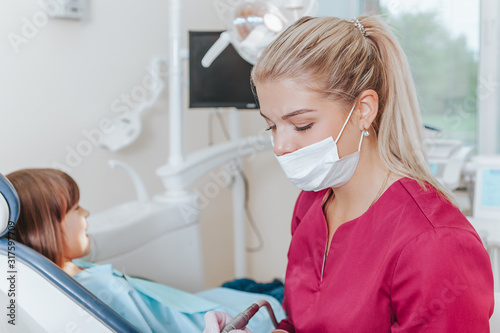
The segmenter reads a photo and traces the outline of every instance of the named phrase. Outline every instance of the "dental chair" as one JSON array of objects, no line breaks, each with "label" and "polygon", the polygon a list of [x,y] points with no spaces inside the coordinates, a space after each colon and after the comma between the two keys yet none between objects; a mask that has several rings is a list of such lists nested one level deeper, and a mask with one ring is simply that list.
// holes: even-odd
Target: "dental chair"
[{"label": "dental chair", "polygon": [[52,262],[37,252],[15,241],[14,237],[15,233],[14,227],[19,214],[19,200],[12,184],[0,173],[0,309],[0,332],[81,332],[141,332],[82,286]]}]

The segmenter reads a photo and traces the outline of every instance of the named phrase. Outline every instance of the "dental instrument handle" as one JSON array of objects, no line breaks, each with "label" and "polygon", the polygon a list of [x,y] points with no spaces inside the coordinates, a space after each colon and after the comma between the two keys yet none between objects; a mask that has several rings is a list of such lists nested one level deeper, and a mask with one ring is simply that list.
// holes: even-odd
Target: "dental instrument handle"
[{"label": "dental instrument handle", "polygon": [[259,305],[256,303],[254,303],[245,310],[237,315],[225,326],[221,332],[222,333],[227,333],[232,330],[235,329],[241,329],[245,328],[249,321],[253,316],[259,309]]},{"label": "dental instrument handle", "polygon": [[240,313],[236,316],[222,329],[221,333],[227,333],[234,329],[241,329],[245,328],[248,324],[249,320],[255,315],[262,306],[266,306],[267,309],[272,321],[274,326],[277,327],[278,323],[275,317],[274,312],[272,308],[269,303],[265,300],[260,300],[250,306],[244,311]]}]

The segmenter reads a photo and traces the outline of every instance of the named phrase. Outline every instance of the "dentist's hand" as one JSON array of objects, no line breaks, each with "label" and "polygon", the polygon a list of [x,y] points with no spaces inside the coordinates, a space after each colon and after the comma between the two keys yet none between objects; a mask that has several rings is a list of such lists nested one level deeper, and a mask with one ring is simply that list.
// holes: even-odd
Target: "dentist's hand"
[{"label": "dentist's hand", "polygon": [[[232,317],[228,314],[224,312],[220,311],[209,311],[204,316],[206,327],[203,333],[220,333],[223,328],[231,321]],[[252,333],[251,331],[245,328],[244,330],[231,330],[230,333]]]}]

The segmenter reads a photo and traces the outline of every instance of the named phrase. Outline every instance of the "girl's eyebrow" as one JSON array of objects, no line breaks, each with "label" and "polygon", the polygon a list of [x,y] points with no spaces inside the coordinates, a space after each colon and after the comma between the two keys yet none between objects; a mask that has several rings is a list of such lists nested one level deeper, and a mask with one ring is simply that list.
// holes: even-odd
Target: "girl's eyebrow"
[{"label": "girl's eyebrow", "polygon": [[314,109],[306,109],[302,108],[304,109],[299,109],[290,113],[287,114],[281,117],[283,121],[287,119],[295,116],[301,114],[311,112],[317,111]]},{"label": "girl's eyebrow", "polygon": [[[313,112],[317,110],[315,109],[309,109],[303,108],[289,113],[281,117],[282,120],[286,120],[297,115],[309,112]],[[260,111],[259,111],[261,116],[266,119],[271,120],[266,116]]]}]

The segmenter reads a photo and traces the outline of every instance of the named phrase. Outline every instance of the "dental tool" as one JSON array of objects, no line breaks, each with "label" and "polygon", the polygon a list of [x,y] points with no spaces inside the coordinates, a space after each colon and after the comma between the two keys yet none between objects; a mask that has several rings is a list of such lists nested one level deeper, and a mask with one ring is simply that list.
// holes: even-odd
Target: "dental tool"
[{"label": "dental tool", "polygon": [[249,320],[257,313],[261,306],[265,306],[267,309],[274,326],[276,329],[278,327],[278,323],[274,314],[274,312],[270,304],[265,300],[260,300],[250,305],[247,309],[240,313],[231,320],[223,329],[220,333],[227,333],[234,329],[241,329],[245,328],[248,324]]}]

